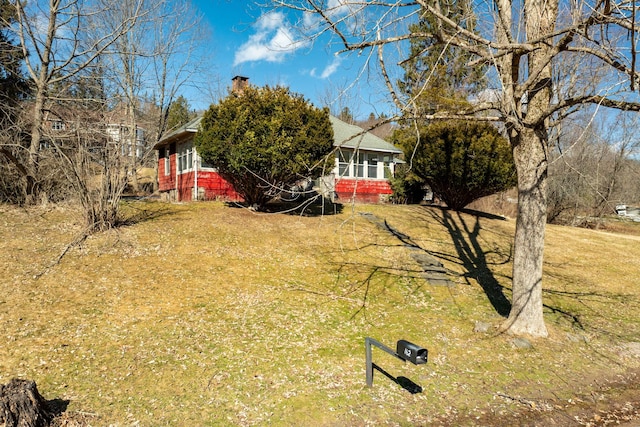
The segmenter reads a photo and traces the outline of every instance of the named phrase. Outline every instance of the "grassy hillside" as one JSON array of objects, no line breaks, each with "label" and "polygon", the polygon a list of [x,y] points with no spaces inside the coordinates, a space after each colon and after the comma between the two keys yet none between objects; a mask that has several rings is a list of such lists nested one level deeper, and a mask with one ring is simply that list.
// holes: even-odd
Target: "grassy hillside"
[{"label": "grassy hillside", "polygon": [[[402,206],[347,206],[336,215],[310,216],[259,214],[213,202],[182,205],[136,202],[125,207],[138,221],[129,226],[90,237],[79,245],[68,247],[81,233],[81,219],[72,209],[26,210],[0,206],[0,273],[3,278],[0,307],[0,384],[14,377],[34,379],[45,398],[67,400],[66,425],[172,426],[231,425],[406,425],[448,423],[455,416],[459,425],[496,424],[527,410],[543,417],[548,410],[573,415],[574,407],[606,400],[612,387],[640,368],[640,240],[637,236],[552,226],[548,227],[544,281],[548,339],[533,341],[531,348],[518,346],[512,337],[496,333],[509,302],[513,222],[450,212],[434,208]],[[405,377],[422,387],[423,393],[411,394],[377,371],[372,389],[365,386],[364,337],[372,337],[394,348],[397,339],[406,339],[429,348],[429,363],[421,366],[406,364],[374,348],[374,362],[394,377]],[[456,286],[430,286],[423,278],[410,250],[395,236],[376,225],[364,212],[383,220],[424,251],[442,260]],[[487,332],[475,332],[476,325],[489,324]]]}]

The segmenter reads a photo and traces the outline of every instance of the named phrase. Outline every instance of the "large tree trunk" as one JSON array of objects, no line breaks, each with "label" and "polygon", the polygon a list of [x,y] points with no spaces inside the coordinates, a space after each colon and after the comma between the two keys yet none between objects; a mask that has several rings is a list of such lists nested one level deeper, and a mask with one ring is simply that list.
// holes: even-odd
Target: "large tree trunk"
[{"label": "large tree trunk", "polygon": [[513,150],[518,176],[518,210],[515,236],[512,284],[513,288],[512,307],[505,325],[508,332],[518,335],[525,334],[538,337],[548,336],[543,316],[542,293],[542,272],[547,200],[546,192],[547,182],[547,159],[546,140],[533,130],[525,129],[519,136]]},{"label": "large tree trunk", "polygon": [[[548,335],[543,316],[542,289],[543,257],[547,207],[548,133],[548,111],[552,98],[552,68],[551,59],[553,55],[551,44],[537,41],[553,33],[558,12],[558,0],[525,0],[524,4],[525,28],[527,40],[535,41],[535,49],[528,52],[526,78],[521,87],[526,90],[526,107],[521,110],[522,121],[512,137],[513,154],[518,176],[518,210],[514,248],[513,276],[512,281],[513,290],[512,307],[505,326],[508,332],[519,335],[525,334],[535,337],[544,337]],[[514,101],[519,104],[523,94],[516,94]]]}]

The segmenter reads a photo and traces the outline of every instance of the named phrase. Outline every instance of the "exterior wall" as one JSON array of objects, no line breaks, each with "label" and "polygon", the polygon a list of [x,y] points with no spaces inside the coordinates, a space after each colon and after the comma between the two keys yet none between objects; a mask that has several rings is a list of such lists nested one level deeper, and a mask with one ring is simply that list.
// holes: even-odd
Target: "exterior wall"
[{"label": "exterior wall", "polygon": [[221,177],[217,172],[204,170],[200,170],[198,173],[198,179],[199,199],[209,200],[218,199],[222,199],[230,201],[243,201],[242,197],[235,191],[232,185]]},{"label": "exterior wall", "polygon": [[[216,172],[207,168],[203,169],[197,168],[198,174],[197,178],[198,196],[195,195],[195,173],[193,168],[177,175],[178,152],[178,143],[173,143],[159,149],[158,170],[159,189],[162,200],[173,201],[209,200],[220,199],[231,201],[242,201],[242,197],[236,192],[230,183],[225,180]],[[384,178],[367,178],[348,176],[339,177],[339,163],[336,157],[336,167],[333,173],[324,185],[340,202],[378,203],[387,201],[392,192],[389,181]],[[381,161],[376,164],[376,176],[385,176],[385,167],[393,175],[393,162],[389,161],[385,162]],[[354,175],[355,165],[350,163],[347,171],[348,175]],[[165,164],[168,149],[169,155],[169,167],[167,171]],[[382,155],[392,158],[391,154],[383,153]],[[365,163],[365,170],[369,167]]]},{"label": "exterior wall", "polygon": [[[344,148],[336,152],[335,165],[333,172],[334,180],[333,191],[338,200],[345,202],[378,203],[387,201],[393,192],[386,176],[393,175],[394,171],[393,154],[386,152],[361,152],[366,155],[365,160],[358,164],[352,150]],[[371,169],[371,158],[376,158],[375,166]],[[360,170],[360,176],[356,177],[357,170]]]},{"label": "exterior wall", "polygon": [[338,178],[335,183],[335,193],[339,201],[367,203],[379,203],[387,200],[393,192],[391,188],[390,183],[386,180],[374,180],[360,179]]},{"label": "exterior wall", "polygon": [[176,188],[176,156],[175,152],[169,156],[170,167],[169,167],[169,175],[165,175],[165,157],[159,157],[158,162],[158,177],[159,191],[163,192],[172,190]]},{"label": "exterior wall", "polygon": [[194,180],[195,172],[185,172],[177,175],[177,185],[179,201],[192,201],[193,197]]},{"label": "exterior wall", "polygon": [[[158,176],[159,190],[161,194],[161,199],[165,201],[190,201],[195,199],[194,189],[195,187],[195,172],[192,171],[176,174],[177,156],[173,148],[168,159],[169,163],[169,175],[166,174],[165,163],[167,157],[159,157],[158,162]],[[222,199],[230,201],[242,201],[242,197],[234,190],[232,186],[217,173],[210,170],[198,170],[198,199],[203,200],[207,200]],[[162,150],[160,154],[165,154]]]}]

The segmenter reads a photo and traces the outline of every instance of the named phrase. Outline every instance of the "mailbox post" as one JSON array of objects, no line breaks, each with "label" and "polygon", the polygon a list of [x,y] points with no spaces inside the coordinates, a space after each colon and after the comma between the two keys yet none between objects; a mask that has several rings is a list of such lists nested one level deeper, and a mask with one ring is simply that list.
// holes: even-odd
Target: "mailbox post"
[{"label": "mailbox post", "polygon": [[375,346],[389,354],[396,357],[404,362],[409,361],[416,365],[427,363],[428,350],[405,340],[398,340],[395,352],[390,348],[372,338],[366,337],[365,340],[366,366],[366,378],[367,386],[371,387],[373,383],[373,373],[372,346]]}]

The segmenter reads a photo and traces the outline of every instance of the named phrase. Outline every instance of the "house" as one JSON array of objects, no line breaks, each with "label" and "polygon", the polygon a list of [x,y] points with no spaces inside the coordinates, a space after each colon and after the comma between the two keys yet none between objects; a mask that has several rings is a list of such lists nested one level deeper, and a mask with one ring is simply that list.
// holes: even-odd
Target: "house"
[{"label": "house", "polygon": [[322,182],[327,183],[331,192],[341,201],[353,201],[369,203],[376,203],[387,200],[392,193],[389,180],[394,174],[395,164],[403,162],[400,158],[402,151],[391,144],[355,125],[351,125],[332,116],[330,118],[334,132],[335,160],[335,167],[329,179],[323,177]]},{"label": "house", "polygon": [[145,152],[145,130],[139,126],[136,126],[135,136],[134,139],[131,131],[132,126],[124,123],[108,123],[106,126],[106,134],[109,142],[117,146],[120,146],[121,153],[123,156],[132,157],[135,149],[135,156],[139,159],[143,159]]},{"label": "house", "polygon": [[138,160],[143,158],[145,151],[145,129],[136,125],[135,138],[130,130],[132,126],[126,123],[125,118],[117,111],[106,112],[99,109],[88,109],[78,101],[78,105],[68,104],[56,104],[44,111],[42,137],[40,144],[40,149],[49,149],[55,146],[62,147],[73,147],[77,145],[80,136],[92,145],[91,150],[102,150],[106,143],[114,147],[118,147],[121,155],[127,157],[132,157],[134,152]]},{"label": "house", "polygon": [[[392,193],[389,178],[393,176],[395,163],[402,162],[399,158],[403,152],[391,144],[355,125],[351,125],[332,116],[330,118],[334,134],[335,169],[328,175],[318,180],[316,187],[319,191],[335,200],[347,202],[353,201],[371,203],[375,203],[386,200]],[[198,154],[193,143],[194,137],[199,128],[202,115],[166,135],[154,147],[158,152],[158,182],[161,199],[168,201],[182,201],[220,199],[231,201],[241,201],[242,197],[234,190],[233,186],[222,178],[211,165],[207,165]],[[241,93],[248,83],[246,77],[236,76],[233,80],[232,92]]]},{"label": "house", "polygon": [[214,168],[204,162],[198,154],[193,143],[193,139],[199,128],[202,117],[201,115],[188,123],[171,132],[161,139],[154,147],[158,152],[158,188],[162,200],[169,201],[182,201],[222,199],[232,201],[241,201],[242,197],[233,189],[232,185],[222,178]]},{"label": "house", "polygon": [[[331,174],[320,179],[318,186],[323,192],[340,201],[353,201],[369,203],[375,203],[386,200],[392,192],[389,181],[394,172],[394,165],[399,162],[401,151],[389,143],[373,135],[354,125],[350,125],[332,116],[330,118],[334,133],[335,159],[335,167]],[[223,179],[211,165],[207,165],[198,154],[193,143],[194,137],[198,130],[202,117],[200,116],[165,136],[154,146],[158,153],[158,182],[161,199],[167,201],[181,201],[221,199],[231,201],[242,201],[241,197],[228,182]]]}]

